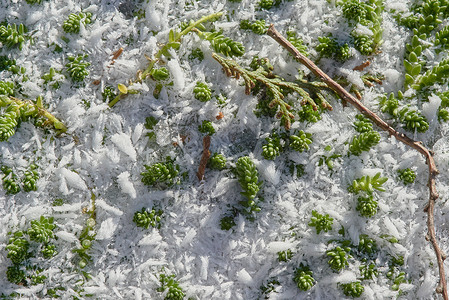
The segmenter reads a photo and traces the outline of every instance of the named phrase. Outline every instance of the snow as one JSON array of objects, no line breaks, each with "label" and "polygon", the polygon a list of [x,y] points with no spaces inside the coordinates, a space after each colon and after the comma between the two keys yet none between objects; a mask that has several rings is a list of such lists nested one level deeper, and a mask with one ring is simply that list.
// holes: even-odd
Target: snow
[{"label": "snow", "polygon": [[[42,94],[45,107],[68,127],[68,133],[57,136],[50,127],[47,132],[24,121],[9,141],[0,143],[1,164],[15,168],[20,178],[31,163],[39,165],[38,191],[9,195],[0,187],[0,294],[21,293],[21,299],[47,298],[45,290],[61,286],[60,299],[87,298],[88,292],[101,299],[164,299],[164,294],[158,291],[160,274],[174,275],[191,299],[264,299],[259,288],[273,278],[280,281],[268,299],[344,299],[338,284],[360,280],[360,258],[355,256],[341,273],[331,272],[325,253],[344,239],[357,245],[360,234],[366,234],[376,240],[379,250],[379,277],[373,281],[363,281],[365,299],[395,299],[399,293],[390,289],[392,282],[385,277],[390,257],[404,255],[407,282],[400,286],[404,293],[398,299],[434,299],[438,275],[433,247],[426,239],[427,166],[422,156],[384,133],[378,146],[360,156],[348,155],[348,143],[356,133],[352,126],[357,111],[331,97],[332,111],[323,113],[321,122],[313,123],[293,122],[292,130],[303,130],[313,134],[311,149],[302,153],[286,150],[272,162],[260,156],[264,138],[280,127],[279,121],[268,117],[257,118],[254,113],[260,96],[245,95],[241,80],[226,77],[220,65],[212,58],[209,43],[198,38],[195,33],[184,36],[178,50],[170,50],[170,57],[162,56],[155,65],[168,68],[170,75],[158,98],[153,96],[155,82],[149,78],[132,86],[141,93],[123,98],[111,109],[100,95],[105,87],[134,82],[138,69],[145,69],[150,58],[167,42],[170,29],[179,30],[179,24],[222,10],[226,16],[208,25],[208,29],[222,30],[224,35],[244,44],[247,54],[234,60],[248,67],[253,55],[267,56],[279,76],[293,81],[299,70],[306,70],[269,37],[238,29],[241,20],[263,18],[283,33],[291,29],[304,39],[312,59],[333,78],[341,76],[362,90],[363,104],[379,113],[378,97],[404,88],[403,59],[410,32],[396,24],[392,10],[407,12],[411,1],[385,1],[383,44],[378,54],[371,56],[366,72],[384,74],[383,84],[368,88],[361,81],[361,72],[352,69],[368,60],[353,48],[354,57],[344,63],[328,58],[317,59],[317,37],[331,33],[341,41],[351,43],[350,28],[333,0],[285,1],[269,11],[257,9],[257,1],[130,1],[66,0],[31,5],[23,1],[0,1],[0,20],[26,24],[32,39],[25,42],[24,50],[0,48],[0,55],[7,55],[26,68],[27,82],[7,71],[0,72],[0,80],[16,81],[30,101]],[[30,221],[42,216],[54,216],[57,255],[41,264],[47,279],[44,284],[20,286],[7,282],[5,273],[11,262],[7,255],[8,231],[28,230]],[[438,169],[437,186],[440,196],[436,203],[437,236],[443,252],[449,253],[447,200],[449,160],[448,123],[438,122],[439,92],[448,90],[446,83],[429,94],[428,102],[418,103],[415,91],[406,91],[404,103],[420,110],[429,121],[430,129],[425,133],[405,133],[433,149]],[[238,158],[247,154],[255,162],[262,185],[258,195],[261,209],[252,220],[237,212],[234,228],[228,231],[220,229],[220,220],[242,201],[241,188],[231,170]],[[379,205],[379,212],[370,219],[361,217],[356,209],[358,195],[349,194],[347,189],[354,179],[380,172],[387,178],[386,192],[374,192]],[[202,135],[197,129],[203,120],[211,120],[217,132],[211,138],[211,151],[227,156],[229,168],[221,171],[206,169],[205,180],[198,182],[196,173],[202,152]],[[164,161],[170,155],[180,167],[180,183],[167,188],[145,186],[140,180],[145,165]],[[86,225],[95,198],[95,236],[89,254],[93,260],[84,269],[93,279],[84,281],[77,263],[78,255],[72,250],[81,247],[79,237]],[[82,84],[73,83],[64,71],[68,55],[88,54],[90,74]],[[61,27],[68,13],[90,10],[93,14],[92,23],[81,29],[81,34],[65,34]],[[161,228],[142,229],[134,224],[133,215],[143,207],[163,210]],[[295,270],[302,263],[310,267],[317,282],[309,292],[300,291],[292,280]],[[318,234],[309,225],[312,210],[335,218],[331,231]],[[205,104],[194,98],[193,89],[198,80],[206,81],[213,91],[213,99]],[[418,174],[415,183],[403,186],[396,171],[409,167]],[[54,89],[44,83],[42,77],[51,67],[59,72],[60,88]],[[160,120],[153,130],[155,137],[149,140],[145,120],[150,115]],[[435,64],[447,54],[438,54],[430,47],[424,52],[429,64]],[[319,160],[334,153],[342,155],[330,170]],[[198,47],[204,51],[205,60],[189,60],[190,51]],[[290,174],[290,163],[303,164],[305,175]],[[277,252],[291,250],[293,254],[291,261],[279,262]],[[120,48],[124,51],[112,64],[112,54]],[[373,34],[369,28],[358,26],[358,33]],[[133,7],[141,9],[141,19],[133,15]],[[398,125],[385,114],[380,113],[392,126]],[[61,206],[51,205],[58,197],[64,200]],[[63,52],[55,52],[53,42],[62,47]],[[392,236],[400,240],[395,245],[387,241]],[[300,99],[290,96],[295,106]],[[217,103],[218,96],[223,96],[224,103]],[[220,111],[224,117],[220,120],[215,119]],[[345,236],[337,232],[344,226]],[[331,152],[323,150],[329,144]]]}]

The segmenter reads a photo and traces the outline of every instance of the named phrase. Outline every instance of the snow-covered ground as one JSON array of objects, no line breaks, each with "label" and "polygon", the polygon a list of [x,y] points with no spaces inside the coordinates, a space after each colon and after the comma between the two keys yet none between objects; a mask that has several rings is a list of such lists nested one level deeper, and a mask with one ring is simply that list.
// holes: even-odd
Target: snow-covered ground
[{"label": "snow-covered ground", "polygon": [[[274,161],[265,160],[261,155],[264,138],[280,123],[274,119],[254,116],[258,97],[245,94],[240,81],[226,77],[218,63],[212,58],[209,43],[192,34],[185,36],[167,65],[173,85],[164,87],[158,99],[153,96],[154,82],[147,80],[142,85],[140,94],[128,96],[110,109],[101,96],[104,86],[128,82],[148,62],[144,55],[151,57],[168,38],[169,30],[183,23],[221,10],[226,14],[212,25],[246,47],[245,55],[236,60],[247,67],[253,55],[268,57],[280,76],[291,81],[299,69],[306,70],[270,37],[239,29],[239,20],[260,18],[274,24],[281,33],[291,30],[304,40],[312,58],[316,58],[317,37],[331,33],[342,42],[350,40],[350,29],[335,1],[315,0],[294,0],[267,11],[257,9],[257,1],[243,0],[239,3],[224,0],[208,1],[112,1],[51,0],[32,5],[16,0],[0,0],[0,21],[25,24],[33,41],[26,41],[22,50],[0,48],[0,55],[8,55],[25,68],[29,80],[22,85],[22,93],[32,99],[42,94],[47,108],[68,127],[68,133],[57,137],[52,129],[47,132],[25,121],[9,141],[0,143],[1,165],[7,165],[22,174],[33,161],[39,166],[38,191],[9,195],[0,189],[0,294],[20,293],[24,299],[47,298],[47,290],[62,287],[57,293],[63,298],[126,299],[164,299],[164,294],[158,291],[160,274],[174,274],[188,299],[204,299],[345,299],[339,284],[357,281],[361,260],[353,258],[341,273],[332,272],[325,253],[339,243],[329,241],[347,239],[357,246],[360,234],[367,234],[377,242],[378,250],[374,261],[378,267],[379,277],[361,282],[365,289],[362,298],[371,299],[435,299],[438,272],[434,250],[426,239],[427,168],[423,156],[382,132],[379,145],[359,156],[348,156],[348,143],[356,133],[352,125],[358,111],[331,98],[332,111],[323,113],[321,121],[311,124],[295,122],[292,127],[314,134],[310,150],[302,153],[288,150]],[[30,222],[42,215],[55,218],[58,254],[49,260],[37,260],[46,279],[38,285],[20,286],[8,282],[5,273],[11,262],[7,255],[8,232],[27,229]],[[211,140],[211,151],[224,154],[232,166],[242,156],[249,155],[257,165],[264,200],[253,221],[238,213],[234,229],[228,231],[220,229],[220,220],[242,199],[240,186],[230,170],[217,171],[206,169],[205,179],[200,183],[196,175],[203,148],[199,126],[203,120],[211,120],[216,131]],[[385,74],[384,84],[364,89],[363,102],[378,113],[378,95],[397,91],[403,87],[403,57],[410,32],[397,24],[390,9],[407,10],[408,1],[385,1],[383,44],[366,71]],[[426,105],[424,111],[431,128],[424,134],[407,133],[433,150],[439,171],[437,186],[440,195],[436,207],[437,236],[443,252],[449,252],[448,205],[449,124],[438,122],[435,106]],[[356,210],[356,197],[346,190],[355,178],[378,173],[388,178],[384,192],[378,192],[379,211],[372,219],[362,218]],[[163,161],[169,154],[185,175],[179,184],[167,189],[147,187],[140,180],[145,165]],[[96,236],[90,252],[92,259],[84,269],[92,278],[84,282],[73,249],[80,247],[78,237],[88,217],[81,209],[90,207],[93,193],[96,198]],[[70,78],[62,79],[59,90],[48,87],[41,78],[52,67],[63,74],[68,55],[88,54],[89,75],[82,84],[73,84]],[[361,72],[351,71],[367,59],[354,49],[354,56],[345,63],[323,58],[317,64],[331,76],[343,76],[359,85]],[[157,207],[164,211],[160,229],[135,227],[132,215],[143,207]],[[405,263],[399,269],[406,273],[407,282],[400,285],[402,295],[391,289],[393,282],[386,276],[390,257],[403,255]],[[69,13],[92,12],[92,22],[76,34],[66,34],[61,28]],[[293,280],[295,269],[302,263],[310,266],[316,285],[307,292],[300,291]],[[225,104],[214,99],[204,104],[193,97],[193,88],[198,80],[207,81],[216,95],[226,96]],[[332,230],[318,234],[309,225],[312,209],[334,218]],[[398,178],[397,169],[415,169],[417,176],[415,182],[406,186]],[[150,115],[160,120],[154,129],[155,139],[149,140],[144,123]],[[305,174],[299,178],[288,171],[288,160],[305,165]],[[340,153],[332,171],[319,163],[321,157]],[[291,260],[279,263],[277,252],[289,249],[294,253]],[[259,288],[273,279],[278,281],[273,292],[265,295]],[[205,57],[203,61],[189,59],[192,49],[202,48]],[[0,73],[0,81],[11,80],[18,76],[5,71]],[[429,53],[427,63],[437,62],[444,54]],[[111,65],[111,57],[121,46],[124,52]],[[56,198],[64,199],[64,206],[51,205]],[[399,243],[390,243],[385,236],[398,238]],[[326,145],[332,145],[332,152],[324,151]],[[63,47],[61,52],[54,51],[56,45]],[[337,232],[344,226],[345,237]],[[224,117],[216,120],[220,111]],[[139,18],[132,15],[140,10]]]}]

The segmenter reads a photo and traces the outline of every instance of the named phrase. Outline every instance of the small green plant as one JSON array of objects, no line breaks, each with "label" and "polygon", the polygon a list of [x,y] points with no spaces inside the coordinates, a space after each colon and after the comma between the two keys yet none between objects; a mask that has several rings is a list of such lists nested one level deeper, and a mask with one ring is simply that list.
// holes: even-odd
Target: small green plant
[{"label": "small green plant", "polygon": [[62,27],[65,32],[70,33],[79,33],[80,31],[81,23],[84,26],[91,23],[91,19],[92,15],[90,12],[85,13],[81,12],[77,14],[71,13],[68,17],[64,22]]},{"label": "small green plant", "polygon": [[381,172],[377,173],[372,177],[368,175],[362,177],[354,180],[352,184],[348,189],[351,192],[356,194],[360,192],[361,191],[363,191],[371,195],[374,191],[375,190],[381,191],[382,192],[386,190],[381,186],[389,179],[385,177],[381,177]]},{"label": "small green plant", "polygon": [[265,20],[257,20],[253,22],[251,22],[248,20],[242,20],[240,23],[240,28],[243,29],[251,30],[252,32],[256,34],[261,35],[265,34],[267,31],[267,26],[265,22]]},{"label": "small green plant", "polygon": [[408,107],[399,108],[399,100],[403,98],[402,92],[398,92],[398,97],[396,98],[392,92],[389,96],[390,97],[382,96],[379,101],[382,112],[386,112],[395,118],[402,123],[407,130],[412,131],[425,132],[429,127],[427,120],[421,113]]},{"label": "small green plant", "polygon": [[271,292],[275,292],[276,286],[279,286],[280,284],[280,282],[278,280],[274,279],[270,279],[266,284],[261,286],[260,288],[262,292],[262,294],[266,295],[265,298],[265,299],[269,299],[269,295]]},{"label": "small green plant", "polygon": [[89,56],[87,55],[82,55],[80,54],[75,57],[76,56],[69,56],[67,59],[70,61],[65,65],[68,73],[72,80],[72,81],[77,82],[81,82],[89,75],[89,71],[86,69],[91,65],[89,64],[91,63],[83,61]]},{"label": "small green plant", "polygon": [[35,3],[39,4],[43,1],[41,0],[27,0],[25,1],[29,4],[37,4]]},{"label": "small green plant", "polygon": [[9,48],[13,47],[18,46],[21,51],[22,48],[26,38],[25,35],[26,31],[25,26],[21,23],[18,27],[16,24],[10,25],[12,24],[7,24],[7,26],[3,25],[0,26],[0,42],[2,43]]},{"label": "small green plant", "polygon": [[48,243],[50,239],[54,237],[54,235],[53,230],[54,230],[56,226],[53,222],[54,218],[53,217],[47,218],[43,216],[41,216],[39,220],[35,220],[31,221],[31,225],[27,232],[30,238],[30,240],[35,241],[41,243]]},{"label": "small green plant", "polygon": [[349,146],[349,150],[351,154],[355,155],[359,155],[364,151],[368,151],[373,147],[379,143],[380,139],[380,134],[376,131],[367,131],[369,132],[364,132],[357,136],[354,136]]},{"label": "small green plant", "polygon": [[356,210],[360,213],[361,216],[369,218],[372,217],[377,213],[378,205],[377,201],[374,200],[372,195],[367,196],[369,197],[358,197],[357,202]]},{"label": "small green plant", "polygon": [[15,95],[14,94],[14,89],[15,87],[13,82],[0,81],[0,95],[11,96]]},{"label": "small green plant", "polygon": [[363,280],[371,280],[378,276],[378,271],[375,264],[373,263],[369,264],[362,264],[359,268],[361,276]]},{"label": "small green plant", "polygon": [[367,255],[371,255],[377,251],[377,245],[376,241],[368,237],[370,236],[363,234],[359,236],[359,243],[358,247],[357,247],[360,252]]},{"label": "small green plant", "polygon": [[19,184],[17,175],[13,172],[12,168],[6,166],[2,166],[1,169],[4,175],[2,178],[2,182],[3,188],[6,192],[6,194],[17,194],[21,189]]},{"label": "small green plant", "polygon": [[137,225],[135,226],[141,227],[147,229],[151,226],[151,227],[160,229],[161,225],[160,223],[162,214],[162,210],[157,210],[153,209],[150,211],[143,207],[141,210],[136,212],[133,217],[133,222]]},{"label": "small green plant", "polygon": [[20,265],[14,265],[8,267],[6,272],[7,280],[12,283],[19,284],[24,282],[26,278],[26,274],[25,272]]},{"label": "small green plant", "polygon": [[235,171],[239,182],[241,186],[244,191],[243,195],[249,199],[254,199],[258,191],[259,191],[258,172],[255,165],[249,157],[245,156],[246,157],[241,157],[237,160]]},{"label": "small green plant", "polygon": [[30,165],[29,170],[26,171],[24,175],[23,182],[23,187],[26,192],[35,191],[37,191],[37,180],[39,179],[39,175],[37,171],[38,166],[34,163]]},{"label": "small green plant", "polygon": [[223,230],[229,230],[233,227],[236,226],[235,219],[234,221],[235,217],[234,215],[229,215],[231,216],[226,216],[222,218],[221,217],[220,224],[220,228]]},{"label": "small green plant", "polygon": [[265,138],[266,143],[262,146],[262,155],[265,159],[269,160],[273,160],[278,156],[280,155],[280,151],[282,150],[280,137],[276,134],[274,134],[270,137]]},{"label": "small green plant", "polygon": [[328,263],[332,270],[339,272],[347,266],[349,265],[348,260],[348,258],[351,258],[351,255],[347,254],[352,250],[348,247],[342,247],[338,246],[330,250],[326,251],[326,254],[329,258]]},{"label": "small green plant", "polygon": [[299,121],[304,122],[315,123],[321,120],[321,116],[322,110],[318,108],[319,109],[314,109],[313,105],[307,104],[301,107],[303,108],[298,112],[299,120]]},{"label": "small green plant", "polygon": [[211,100],[211,94],[212,94],[211,90],[207,84],[203,82],[198,81],[195,86],[193,90],[194,95],[195,99],[196,99],[202,102],[206,102],[210,100]]},{"label": "small green plant", "polygon": [[49,259],[56,255],[57,253],[56,249],[56,245],[52,244],[49,243],[49,244],[44,245],[41,250],[42,256],[47,259]]},{"label": "small green plant", "polygon": [[304,41],[301,38],[297,37],[297,36],[296,32],[292,31],[287,31],[286,33],[287,39],[299,52],[306,56],[308,56],[308,49],[306,45],[304,45]]},{"label": "small green plant", "polygon": [[162,68],[155,68],[151,70],[149,74],[152,79],[156,81],[163,81],[169,78],[170,75],[168,69],[164,67],[160,67]]},{"label": "small green plant", "polygon": [[297,285],[298,288],[303,291],[307,291],[311,289],[315,283],[315,279],[313,278],[313,274],[309,267],[304,265],[301,263],[299,267],[295,270],[295,272],[293,280]]},{"label": "small green plant", "polygon": [[168,276],[164,274],[160,274],[159,279],[161,286],[156,290],[159,292],[163,292],[168,289],[168,291],[164,298],[164,300],[181,300],[184,298],[185,294],[182,289],[179,285],[179,282],[175,280],[175,275],[172,275]]},{"label": "small green plant", "polygon": [[203,120],[202,124],[198,126],[198,130],[202,133],[212,136],[215,132],[215,128],[213,126],[212,122],[207,120]]},{"label": "small green plant", "polygon": [[328,36],[320,36],[322,37],[318,37],[319,44],[316,48],[317,51],[324,57],[328,57],[328,58],[332,57],[338,53],[339,46],[337,41],[332,37]]},{"label": "small green plant", "polygon": [[257,4],[257,5],[260,9],[264,9],[268,10],[272,8],[275,4],[275,1],[279,1],[277,0],[260,0]]},{"label": "small green plant", "polygon": [[204,55],[203,51],[199,48],[194,48],[188,58],[191,60],[195,60],[196,58],[199,62],[200,61],[204,60]]},{"label": "small green plant", "polygon": [[175,165],[171,157],[167,157],[165,162],[156,163],[151,165],[144,165],[146,170],[141,173],[142,177],[142,181],[145,185],[154,186],[159,183],[162,183],[170,186],[174,184],[176,180],[177,176],[179,172],[179,165]]},{"label": "small green plant", "polygon": [[13,234],[13,235],[14,236],[9,239],[7,247],[6,248],[8,251],[7,257],[15,264],[19,264],[21,263],[28,257],[29,243],[24,237],[24,233],[22,231],[18,231]]},{"label": "small green plant", "polygon": [[208,163],[209,168],[216,170],[222,170],[226,168],[226,161],[227,161],[224,155],[219,153],[214,153],[210,158],[208,162]]},{"label": "small green plant", "polygon": [[323,215],[319,214],[317,211],[313,210],[312,212],[312,216],[311,220],[308,225],[311,227],[315,227],[316,231],[317,235],[318,234],[322,231],[327,232],[331,230],[332,230],[333,220],[334,219],[329,216],[329,214]]},{"label": "small green plant", "polygon": [[11,59],[10,60],[8,56],[0,56],[0,72],[5,71],[11,70],[10,69],[10,68],[16,65],[16,61]]},{"label": "small green plant", "polygon": [[301,152],[309,150],[309,146],[312,142],[312,134],[308,133],[303,132],[305,131],[300,130],[300,131],[295,134],[297,135],[290,135],[290,140],[289,147],[296,151]]},{"label": "small green plant", "polygon": [[245,211],[249,214],[260,211],[260,209],[257,204],[255,200],[256,196],[259,191],[261,183],[258,180],[258,172],[255,165],[252,161],[248,156],[244,156],[239,158],[236,164],[235,173],[243,191],[241,194],[247,198],[247,201],[242,201],[240,202],[244,208]]},{"label": "small green plant", "polygon": [[293,252],[289,249],[288,250],[280,251],[277,253],[278,257],[278,261],[282,262],[286,262],[290,260],[293,256]]},{"label": "small green plant", "polygon": [[405,185],[410,184],[414,182],[416,178],[416,175],[414,171],[409,168],[405,168],[407,169],[398,170],[399,178]]},{"label": "small green plant", "polygon": [[218,53],[220,53],[226,56],[235,56],[239,57],[244,55],[245,50],[244,46],[240,43],[236,42],[229,38],[224,36],[220,31],[212,32],[200,32],[197,30],[199,37],[210,42],[212,49]]},{"label": "small green plant", "polygon": [[103,91],[102,93],[102,97],[104,102],[109,102],[113,100],[117,95],[116,95],[114,87],[110,86],[105,86]]},{"label": "small green plant", "polygon": [[369,132],[373,130],[373,125],[371,121],[362,115],[360,114],[358,115],[356,115],[356,119],[358,120],[353,123],[354,127],[355,130],[360,133]]},{"label": "small green plant", "polygon": [[358,281],[354,282],[344,284],[340,284],[341,288],[342,288],[344,295],[349,296],[354,298],[358,298],[359,297],[363,294],[364,290],[364,286]]}]

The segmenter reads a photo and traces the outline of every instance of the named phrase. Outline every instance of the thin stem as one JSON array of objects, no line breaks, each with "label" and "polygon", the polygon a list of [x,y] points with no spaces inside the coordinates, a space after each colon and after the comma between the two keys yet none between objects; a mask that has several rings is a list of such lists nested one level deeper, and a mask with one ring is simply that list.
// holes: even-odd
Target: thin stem
[{"label": "thin stem", "polygon": [[433,153],[423,145],[422,141],[415,141],[404,134],[400,133],[390,126],[376,114],[363,105],[360,101],[348,92],[319,68],[309,59],[303,55],[287,40],[275,29],[272,23],[266,33],[270,36],[283,47],[287,49],[294,57],[297,60],[308,68],[312,72],[324,82],[342,98],[342,100],[348,102],[363,114],[375,123],[378,127],[392,135],[399,141],[416,150],[425,157],[429,172],[428,184],[429,192],[429,198],[428,203],[424,209],[427,213],[427,217],[428,237],[434,249],[437,259],[439,270],[439,283],[436,290],[437,293],[441,293],[444,299],[448,300],[447,286],[444,268],[444,262],[445,256],[438,245],[435,232],[434,213],[435,200],[439,197],[436,189],[435,178],[438,173],[433,156]]},{"label": "thin stem", "polygon": [[[175,34],[174,40],[167,43],[154,55],[154,59],[149,59],[149,63],[144,71],[138,71],[135,81],[131,82],[130,85],[134,83],[141,83],[150,73],[154,67],[155,63],[160,60],[164,53],[167,53],[168,49],[173,48],[173,43],[179,43],[181,40],[181,38],[191,32],[194,28],[202,23],[218,18],[224,13],[219,11],[218,13],[214,13],[203,17],[196,21],[191,24],[181,32]],[[127,95],[119,91],[119,94],[108,104],[111,109],[116,103]]]},{"label": "thin stem", "polygon": [[59,133],[64,133],[67,131],[67,127],[59,120],[49,112],[42,107],[41,101],[40,100],[37,104],[32,102],[31,100],[22,100],[11,96],[7,98],[9,98],[11,102],[15,102],[18,106],[31,105],[36,111],[37,115],[41,116],[47,119],[47,123],[49,123],[53,125],[55,129],[56,129],[61,132]]}]

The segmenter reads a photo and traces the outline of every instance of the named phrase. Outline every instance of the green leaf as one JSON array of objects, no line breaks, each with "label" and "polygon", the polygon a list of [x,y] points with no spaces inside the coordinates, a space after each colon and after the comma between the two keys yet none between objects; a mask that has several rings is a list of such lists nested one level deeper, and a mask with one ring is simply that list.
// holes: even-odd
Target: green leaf
[{"label": "green leaf", "polygon": [[174,42],[175,40],[175,35],[173,30],[174,29],[170,30],[169,35],[169,42]]},{"label": "green leaf", "polygon": [[413,52],[412,51],[409,55],[409,61],[414,63],[418,62],[418,58],[416,54]]},{"label": "green leaf", "polygon": [[128,92],[128,88],[123,84],[118,84],[118,90],[123,94],[127,94]]},{"label": "green leaf", "polygon": [[414,66],[410,73],[411,73],[412,76],[416,76],[420,74],[422,66],[419,64],[418,64]]}]

